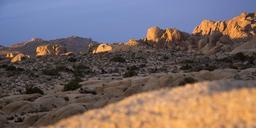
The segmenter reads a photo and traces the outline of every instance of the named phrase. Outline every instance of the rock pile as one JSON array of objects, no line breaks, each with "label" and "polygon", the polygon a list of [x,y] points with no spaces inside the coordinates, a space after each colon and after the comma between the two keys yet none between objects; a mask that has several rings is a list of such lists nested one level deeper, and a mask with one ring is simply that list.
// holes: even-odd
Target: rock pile
[{"label": "rock pile", "polygon": [[187,33],[179,31],[180,30],[174,29],[169,28],[165,30],[163,30],[158,27],[152,27],[148,29],[146,36],[146,42],[147,42],[151,45],[158,48],[167,48],[165,47],[171,48],[177,43],[184,41],[188,38],[189,35]]},{"label": "rock pile", "polygon": [[65,53],[66,51],[66,50],[63,46],[56,44],[51,44],[53,45],[48,45],[38,46],[36,49],[36,56],[40,57],[41,56],[57,55],[60,55]]}]

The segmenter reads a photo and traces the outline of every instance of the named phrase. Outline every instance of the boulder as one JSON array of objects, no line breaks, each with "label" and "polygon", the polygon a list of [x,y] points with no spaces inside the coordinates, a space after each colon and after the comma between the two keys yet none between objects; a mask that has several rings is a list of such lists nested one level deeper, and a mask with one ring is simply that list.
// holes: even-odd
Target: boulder
[{"label": "boulder", "polygon": [[112,47],[112,46],[105,44],[100,44],[100,45],[96,47],[97,48],[93,50],[93,52],[94,54],[99,53],[111,52],[113,48]]},{"label": "boulder", "polygon": [[20,53],[16,55],[11,59],[11,61],[12,63],[16,63],[24,60],[28,58],[30,58],[30,56],[25,55],[21,53]]},{"label": "boulder", "polygon": [[57,55],[60,55],[66,53],[66,49],[62,46],[57,44],[48,44],[50,45],[46,45],[38,46],[36,49],[36,56],[40,57],[41,56]]},{"label": "boulder", "polygon": [[27,101],[19,101],[11,103],[7,105],[3,108],[3,110],[4,112],[10,114],[16,114],[36,112],[39,110],[37,105],[35,105],[31,102]]},{"label": "boulder", "polygon": [[243,43],[239,46],[232,50],[231,54],[244,53],[256,53],[256,37],[253,37],[255,38],[247,42]]},{"label": "boulder", "polygon": [[193,84],[189,84],[185,86],[172,89],[164,89],[157,91],[140,94],[133,96],[115,104],[109,105],[103,109],[93,110],[80,115],[75,116],[68,119],[65,119],[54,125],[47,127],[50,128],[60,128],[58,127],[66,128],[70,127],[101,128],[114,128],[118,127],[122,128],[126,128],[130,127],[135,128],[141,128],[158,127],[165,128],[169,127],[176,128],[194,128],[217,127],[255,127],[256,118],[255,114],[256,110],[255,106],[256,102],[256,81],[215,81],[213,82],[205,82]]},{"label": "boulder", "polygon": [[5,57],[9,59],[12,59],[14,56],[14,54],[12,53],[7,53]]},{"label": "boulder", "polygon": [[137,40],[133,39],[130,39],[127,43],[128,46],[136,46],[140,44]]},{"label": "boulder", "polygon": [[183,41],[185,41],[189,36],[189,34],[180,31],[176,29],[170,28],[166,28],[168,29],[163,30],[158,27],[152,27],[148,29],[146,37],[146,42],[155,47],[167,48],[171,48]]},{"label": "boulder", "polygon": [[54,109],[59,108],[67,104],[67,100],[66,102],[65,97],[61,96],[50,95],[46,95],[46,96],[41,97],[35,100],[34,103],[40,106],[40,111],[50,111]]},{"label": "boulder", "polygon": [[159,42],[164,32],[164,30],[163,30],[158,27],[152,27],[147,30],[147,34],[146,37],[147,41],[152,42],[157,42],[155,43]]},{"label": "boulder", "polygon": [[71,104],[66,106],[65,106],[55,111],[53,111],[40,118],[34,125],[37,126],[42,126],[46,125],[53,124],[62,119],[63,119],[73,116],[73,115],[82,113],[87,109],[81,104]]}]

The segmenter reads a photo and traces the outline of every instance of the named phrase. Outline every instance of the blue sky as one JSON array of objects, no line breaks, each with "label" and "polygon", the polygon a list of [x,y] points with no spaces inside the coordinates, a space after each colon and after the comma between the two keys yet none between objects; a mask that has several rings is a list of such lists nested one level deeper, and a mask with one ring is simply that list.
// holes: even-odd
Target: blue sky
[{"label": "blue sky", "polygon": [[124,42],[131,38],[140,38],[145,36],[147,28],[151,26],[158,26],[164,28],[169,27],[173,27],[190,33],[196,25],[200,23],[203,19],[222,20],[234,17],[244,11],[251,12],[256,11],[256,0],[0,0],[0,44],[3,45],[29,40],[33,37],[39,37],[45,39],[53,39],[62,37],[66,37],[74,35],[85,37],[89,37],[100,42]]}]

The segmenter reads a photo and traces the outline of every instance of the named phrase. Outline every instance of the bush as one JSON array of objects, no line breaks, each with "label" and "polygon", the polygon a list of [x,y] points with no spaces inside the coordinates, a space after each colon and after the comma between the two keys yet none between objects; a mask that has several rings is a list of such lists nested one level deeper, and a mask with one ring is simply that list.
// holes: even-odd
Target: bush
[{"label": "bush", "polygon": [[43,72],[43,74],[51,76],[55,76],[59,75],[59,71],[58,70],[54,68],[55,69],[45,69],[41,72]]},{"label": "bush", "polygon": [[140,69],[136,66],[134,65],[126,68],[128,69],[126,70],[132,70],[135,71]]},{"label": "bush", "polygon": [[6,65],[4,66],[6,70],[6,71],[10,71],[21,72],[26,70],[22,68],[18,68],[12,65]]},{"label": "bush", "polygon": [[74,69],[73,73],[75,77],[84,77],[84,74],[88,74],[92,73],[92,69],[91,71],[90,67],[87,66],[82,64],[77,64],[79,65],[73,65],[73,69]]},{"label": "bush", "polygon": [[125,63],[126,61],[123,57],[119,56],[114,56],[116,57],[111,58],[111,61],[116,62]]},{"label": "bush", "polygon": [[33,94],[38,93],[43,95],[44,93],[40,88],[36,87],[35,87],[30,86],[26,87],[25,93],[28,94]]},{"label": "bush", "polygon": [[75,78],[73,79],[68,83],[64,85],[64,87],[63,91],[72,91],[77,89],[81,87],[81,85],[79,84],[82,80],[79,78]]},{"label": "bush", "polygon": [[183,79],[179,84],[180,86],[188,84],[192,84],[197,82],[197,80],[191,77],[187,77]]},{"label": "bush", "polygon": [[133,70],[129,70],[126,72],[125,73],[123,76],[124,78],[136,76],[137,74],[137,72]]}]

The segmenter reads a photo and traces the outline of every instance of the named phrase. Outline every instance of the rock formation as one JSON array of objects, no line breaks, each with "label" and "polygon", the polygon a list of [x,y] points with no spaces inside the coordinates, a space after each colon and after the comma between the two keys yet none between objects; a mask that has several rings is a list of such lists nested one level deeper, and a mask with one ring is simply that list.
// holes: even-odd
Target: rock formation
[{"label": "rock formation", "polygon": [[126,44],[129,46],[137,46],[141,43],[139,42],[138,41],[134,39],[130,39]]},{"label": "rock formation", "polygon": [[93,52],[94,54],[98,53],[111,52],[113,48],[112,47],[112,46],[105,44],[102,44],[98,45],[96,49],[95,48]]},{"label": "rock formation", "polygon": [[14,56],[14,54],[12,53],[7,53],[5,57],[9,59],[13,58]]},{"label": "rock formation", "polygon": [[52,44],[54,45],[48,45],[38,46],[36,49],[36,56],[41,56],[56,55],[60,55],[66,52],[66,50],[63,46],[56,44]]},{"label": "rock formation", "polygon": [[201,36],[209,35],[213,32],[216,31],[220,32],[224,35],[226,35],[230,37],[231,39],[241,41],[247,40],[251,38],[252,36],[256,34],[256,13],[243,13],[239,16],[235,17],[232,19],[224,21],[214,21],[206,20],[202,21],[200,25],[195,28],[193,32],[194,35],[203,35]]},{"label": "rock formation", "polygon": [[255,38],[251,40],[242,44],[234,49],[235,50],[232,50],[231,54],[244,53],[255,53],[256,55],[256,37],[253,37]]},{"label": "rock formation", "polygon": [[162,127],[160,128],[195,128],[216,127],[254,127],[256,121],[255,117],[256,107],[255,109],[256,99],[256,82],[228,81],[218,81],[214,82],[205,82],[178,88],[174,89],[165,89],[158,91],[141,94],[128,98],[116,104],[110,105],[102,109],[90,111],[80,115],[64,120],[53,126],[49,126],[48,128],[57,128],[61,127],[64,128],[75,127],[98,128],[114,128],[118,127],[122,128],[126,128],[130,127],[135,128]]},{"label": "rock formation", "polygon": [[30,57],[21,53],[20,53],[16,55],[12,58],[11,57],[11,62],[14,63],[16,63],[22,61],[22,60],[30,58]]},{"label": "rock formation", "polygon": [[163,30],[158,27],[152,27],[148,29],[146,37],[146,42],[147,42],[155,47],[170,48],[174,46],[174,45],[178,43],[186,40],[189,35],[186,33],[180,31],[176,29],[167,28],[166,30]]}]

